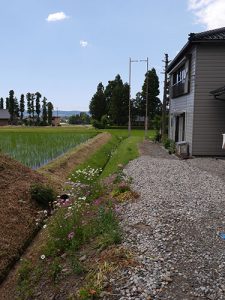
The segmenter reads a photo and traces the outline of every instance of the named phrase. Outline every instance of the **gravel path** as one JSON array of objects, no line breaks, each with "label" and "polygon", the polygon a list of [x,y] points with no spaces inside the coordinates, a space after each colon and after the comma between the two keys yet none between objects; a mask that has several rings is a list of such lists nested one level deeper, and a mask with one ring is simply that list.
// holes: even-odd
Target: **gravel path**
[{"label": "gravel path", "polygon": [[[121,216],[121,224],[124,231],[124,239],[123,246],[131,250],[134,254],[139,263],[135,268],[131,266],[122,270],[111,279],[117,299],[143,299],[178,300],[201,299],[221,300],[225,298],[225,241],[219,236],[219,232],[225,232],[225,188],[223,179],[207,171],[202,170],[201,163],[193,160],[187,161],[167,158],[163,157],[142,156],[128,164],[125,173],[133,178],[132,188],[141,195],[137,202],[125,204],[122,209]],[[213,168],[212,160],[207,168]],[[220,176],[223,170],[220,164]]]}]

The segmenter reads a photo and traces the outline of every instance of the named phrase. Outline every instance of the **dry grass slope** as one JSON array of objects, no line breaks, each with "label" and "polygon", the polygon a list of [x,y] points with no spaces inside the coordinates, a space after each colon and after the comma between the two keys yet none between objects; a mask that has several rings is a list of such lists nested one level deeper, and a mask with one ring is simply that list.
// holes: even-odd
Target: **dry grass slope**
[{"label": "dry grass slope", "polygon": [[7,156],[0,155],[0,222],[1,233],[0,254],[0,282],[2,281],[8,270],[15,260],[19,258],[20,254],[30,238],[36,230],[35,220],[39,209],[35,203],[30,199],[29,190],[32,183],[39,182],[46,182],[45,178],[40,174],[34,171],[33,171]]}]

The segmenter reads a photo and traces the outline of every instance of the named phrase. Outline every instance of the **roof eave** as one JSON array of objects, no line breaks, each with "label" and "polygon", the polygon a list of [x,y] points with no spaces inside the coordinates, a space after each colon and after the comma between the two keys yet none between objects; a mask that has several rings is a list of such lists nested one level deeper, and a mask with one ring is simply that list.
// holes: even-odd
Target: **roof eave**
[{"label": "roof eave", "polygon": [[192,45],[202,43],[225,43],[225,40],[218,40],[214,39],[210,40],[211,39],[207,40],[189,40],[180,51],[171,62],[168,67],[167,69],[167,73],[170,73],[171,71],[181,59],[189,49]]}]

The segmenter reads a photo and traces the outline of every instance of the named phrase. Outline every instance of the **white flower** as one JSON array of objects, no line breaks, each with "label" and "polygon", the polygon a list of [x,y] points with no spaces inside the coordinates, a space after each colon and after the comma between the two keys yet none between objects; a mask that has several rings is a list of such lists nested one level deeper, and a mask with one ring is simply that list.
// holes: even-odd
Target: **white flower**
[{"label": "white flower", "polygon": [[46,223],[44,226],[43,224],[43,228],[46,228],[47,227]]},{"label": "white flower", "polygon": [[43,256],[42,254],[40,258],[43,260],[45,259],[45,255],[43,253]]},{"label": "white flower", "polygon": [[48,214],[47,210],[44,210],[43,212],[46,216]]}]

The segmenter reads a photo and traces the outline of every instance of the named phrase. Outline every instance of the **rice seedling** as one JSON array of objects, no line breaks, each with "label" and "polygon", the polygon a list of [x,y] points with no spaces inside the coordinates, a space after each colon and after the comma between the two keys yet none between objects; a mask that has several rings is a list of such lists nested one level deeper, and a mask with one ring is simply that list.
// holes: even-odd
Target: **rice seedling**
[{"label": "rice seedling", "polygon": [[97,133],[89,132],[81,132],[77,131],[73,132],[69,132],[55,131],[56,132],[42,131],[33,129],[33,131],[20,131],[16,132],[8,131],[0,131],[0,148],[2,152],[7,154],[13,158],[19,161],[25,165],[31,168],[36,169],[44,165],[55,158],[63,154],[72,148],[84,142],[95,135]]}]

